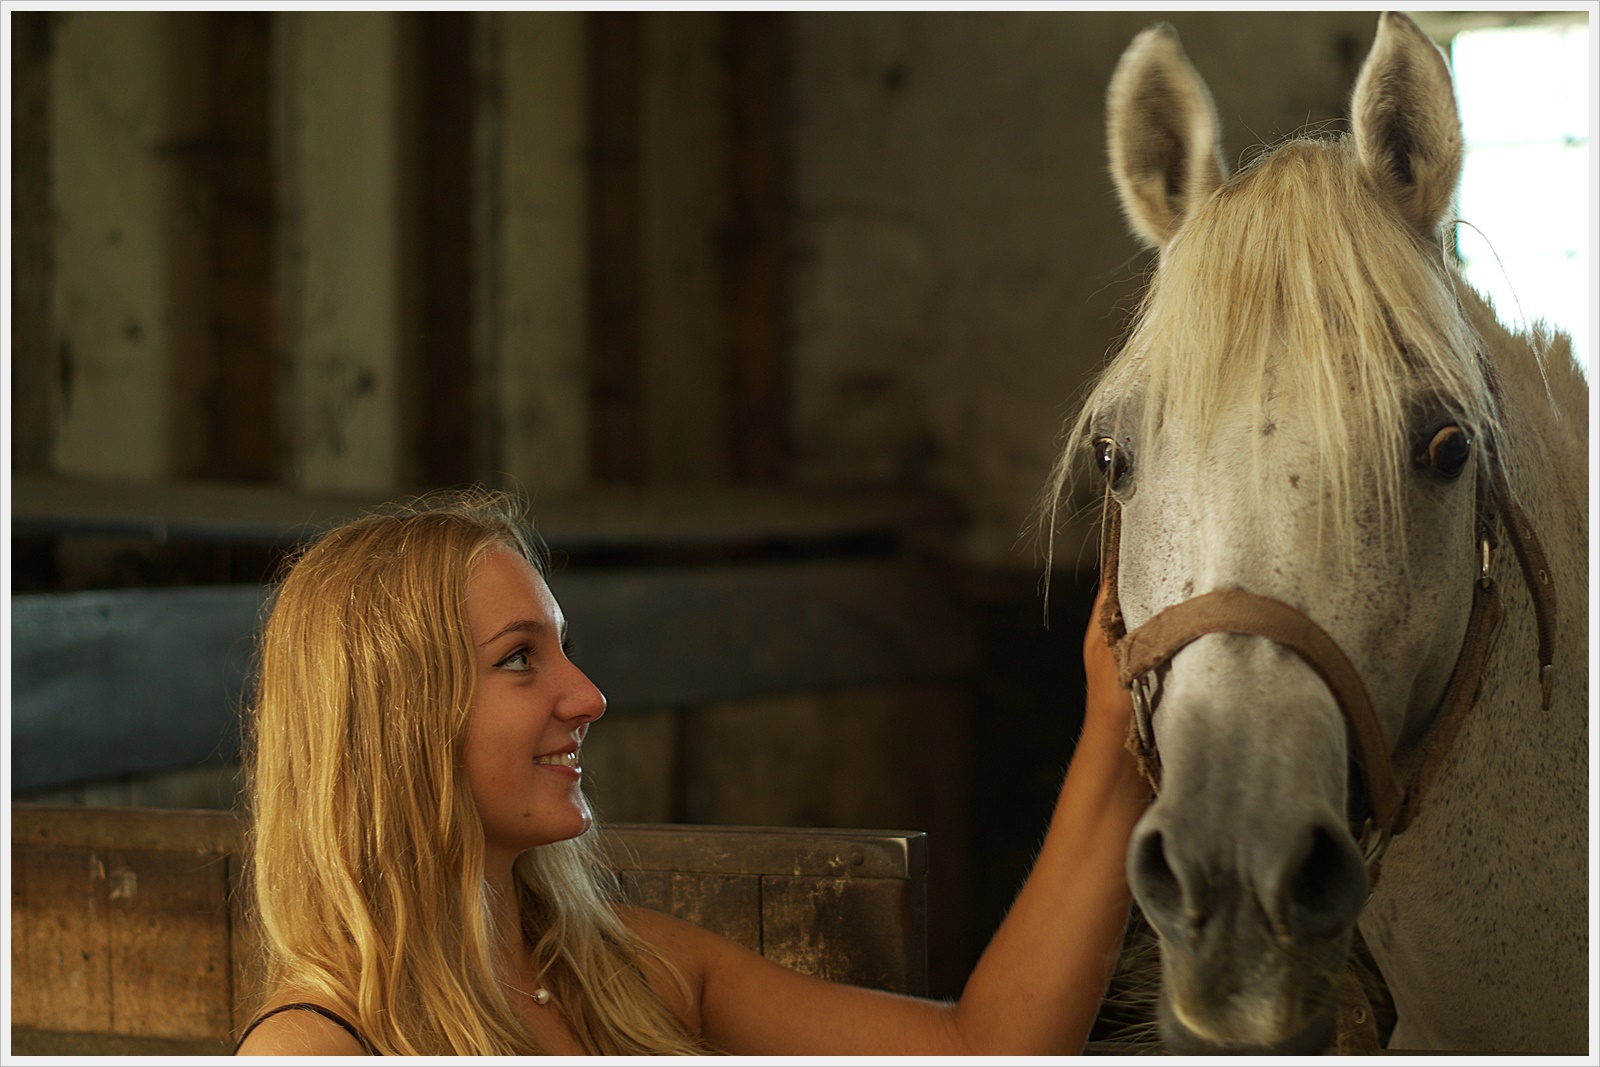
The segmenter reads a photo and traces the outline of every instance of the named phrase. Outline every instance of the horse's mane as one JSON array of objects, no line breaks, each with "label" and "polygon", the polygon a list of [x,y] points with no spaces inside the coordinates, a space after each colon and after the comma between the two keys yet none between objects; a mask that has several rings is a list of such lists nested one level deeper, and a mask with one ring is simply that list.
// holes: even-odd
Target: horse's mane
[{"label": "horse's mane", "polygon": [[1218,190],[1182,227],[1163,251],[1124,348],[1107,365],[1072,426],[1046,498],[1046,538],[1080,461],[1091,425],[1110,424],[1144,444],[1180,432],[1200,457],[1210,451],[1223,403],[1259,413],[1262,433],[1253,434],[1256,487],[1265,485],[1259,445],[1287,396],[1322,468],[1302,472],[1327,488],[1321,527],[1326,546],[1353,553],[1367,536],[1403,539],[1402,488],[1418,445],[1409,439],[1417,397],[1428,394],[1479,441],[1496,435],[1500,420],[1482,341],[1463,304],[1477,301],[1437,243],[1426,242],[1407,226],[1365,177],[1350,139],[1293,139],[1260,156]]}]

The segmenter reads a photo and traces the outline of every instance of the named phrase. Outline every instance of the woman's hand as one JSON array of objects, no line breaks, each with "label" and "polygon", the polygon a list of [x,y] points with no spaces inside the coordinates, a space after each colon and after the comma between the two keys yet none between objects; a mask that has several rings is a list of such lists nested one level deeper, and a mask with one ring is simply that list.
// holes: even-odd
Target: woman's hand
[{"label": "woman's hand", "polygon": [[1107,641],[1101,622],[1107,590],[1103,582],[1098,589],[1084,638],[1083,655],[1086,679],[1085,725],[1094,724],[1097,729],[1105,728],[1118,737],[1126,737],[1133,712],[1131,693],[1120,684],[1115,654]]}]

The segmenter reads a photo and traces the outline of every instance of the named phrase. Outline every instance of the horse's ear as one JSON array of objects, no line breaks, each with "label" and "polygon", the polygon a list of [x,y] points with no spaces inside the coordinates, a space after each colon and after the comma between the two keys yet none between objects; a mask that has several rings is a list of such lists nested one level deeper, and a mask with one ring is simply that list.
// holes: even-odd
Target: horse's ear
[{"label": "horse's ear", "polygon": [[1450,206],[1459,180],[1463,153],[1461,128],[1449,67],[1441,51],[1413,20],[1404,15],[1390,12],[1381,15],[1374,43],[1357,80],[1352,101],[1352,128],[1361,164],[1380,189],[1393,199],[1409,223],[1420,233],[1432,239]]},{"label": "horse's ear", "polygon": [[1211,94],[1188,60],[1171,25],[1161,24],[1141,32],[1126,49],[1111,79],[1107,95],[1108,147],[1112,174],[1130,225],[1143,242],[1158,249],[1165,245],[1183,222],[1225,179],[1218,118]]}]

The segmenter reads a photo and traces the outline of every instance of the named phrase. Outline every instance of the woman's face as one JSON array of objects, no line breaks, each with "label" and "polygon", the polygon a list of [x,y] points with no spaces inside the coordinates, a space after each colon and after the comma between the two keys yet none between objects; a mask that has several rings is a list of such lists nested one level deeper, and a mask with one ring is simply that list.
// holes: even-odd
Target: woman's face
[{"label": "woman's face", "polygon": [[593,819],[581,789],[580,747],[590,723],[605,712],[605,697],[562,650],[567,623],[540,574],[514,551],[496,547],[482,558],[467,582],[466,611],[475,649],[477,687],[465,744],[465,770],[491,857],[506,863],[522,850],[581,835]]}]

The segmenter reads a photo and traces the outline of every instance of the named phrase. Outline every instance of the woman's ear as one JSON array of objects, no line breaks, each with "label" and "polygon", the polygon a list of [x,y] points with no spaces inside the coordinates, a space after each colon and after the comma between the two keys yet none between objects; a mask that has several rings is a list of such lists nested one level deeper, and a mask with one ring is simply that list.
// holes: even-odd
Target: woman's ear
[{"label": "woman's ear", "polygon": [[1182,223],[1226,179],[1216,109],[1208,88],[1189,62],[1172,27],[1163,23],[1141,32],[1124,52],[1112,77],[1107,96],[1108,148],[1111,170],[1129,225],[1145,244],[1158,249],[1165,246]]},{"label": "woman's ear", "polygon": [[1441,51],[1411,18],[1391,11],[1381,15],[1375,41],[1358,77],[1352,100],[1352,129],[1361,165],[1379,190],[1394,203],[1408,223],[1422,236],[1432,240],[1451,205],[1460,176],[1463,152],[1461,127],[1449,68]]}]

